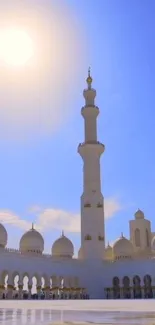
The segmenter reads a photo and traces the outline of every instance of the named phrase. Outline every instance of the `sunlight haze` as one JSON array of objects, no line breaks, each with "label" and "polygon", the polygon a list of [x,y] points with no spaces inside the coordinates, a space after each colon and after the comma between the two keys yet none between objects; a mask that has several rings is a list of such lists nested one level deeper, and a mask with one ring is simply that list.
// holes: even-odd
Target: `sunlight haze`
[{"label": "sunlight haze", "polygon": [[0,56],[1,60],[3,60],[8,64],[16,66],[25,64],[29,59],[33,56],[34,52],[32,39],[30,38],[28,34],[23,31],[16,29],[7,29],[9,30],[4,30],[0,31]]},{"label": "sunlight haze", "polygon": [[81,66],[84,66],[85,57],[84,42],[82,34],[70,12],[69,6],[56,4],[55,2],[44,1],[44,5],[40,6],[39,2],[33,1],[10,1],[5,4],[1,2],[0,5],[0,67],[1,71],[0,80],[1,114],[0,125],[0,133],[4,140],[20,141],[30,140],[30,137],[43,136],[55,132],[68,117],[70,113],[74,113],[69,108],[69,104],[72,100],[73,96],[72,94],[76,91],[73,87],[73,81],[76,75],[76,82],[79,82],[78,60]]}]

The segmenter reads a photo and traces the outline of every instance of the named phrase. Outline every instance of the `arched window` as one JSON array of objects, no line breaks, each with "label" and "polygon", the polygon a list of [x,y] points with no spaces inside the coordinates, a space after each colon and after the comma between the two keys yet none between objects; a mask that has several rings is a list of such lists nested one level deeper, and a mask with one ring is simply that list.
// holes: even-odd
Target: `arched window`
[{"label": "arched window", "polygon": [[114,277],[112,283],[113,281],[113,298],[115,299],[119,299],[120,297],[120,281],[118,277]]},{"label": "arched window", "polygon": [[125,298],[129,298],[127,299],[131,298],[130,285],[130,280],[128,276],[124,276],[122,283],[123,281],[123,297]]},{"label": "arched window", "polygon": [[150,275],[145,275],[143,281],[144,279],[144,297],[147,298],[153,298],[152,282],[152,279]]},{"label": "arched window", "polygon": [[149,247],[150,245],[149,237],[149,233],[147,229],[146,230],[146,246]]},{"label": "arched window", "polygon": [[152,280],[151,276],[147,274],[146,276],[145,274],[143,281],[144,281],[144,285],[151,285]]},{"label": "arched window", "polygon": [[91,240],[92,238],[89,234],[85,236],[85,240]]},{"label": "arched window", "polygon": [[135,243],[136,247],[140,247],[140,230],[137,228],[135,231]]},{"label": "arched window", "polygon": [[133,284],[137,286],[139,286],[141,282],[141,280],[139,276],[137,275],[136,274],[133,278]]},{"label": "arched window", "polygon": [[118,277],[114,277],[113,280],[113,286],[119,286],[120,282],[119,278]]}]

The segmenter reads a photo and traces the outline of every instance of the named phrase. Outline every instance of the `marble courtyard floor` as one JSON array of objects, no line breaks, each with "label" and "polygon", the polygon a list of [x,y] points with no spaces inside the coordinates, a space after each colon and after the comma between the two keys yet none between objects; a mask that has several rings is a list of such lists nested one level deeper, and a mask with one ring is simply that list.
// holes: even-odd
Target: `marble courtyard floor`
[{"label": "marble courtyard floor", "polygon": [[56,301],[50,300],[40,300],[36,301],[32,300],[0,300],[0,308],[7,308],[16,309],[18,304],[18,309],[41,309],[62,310],[89,311],[87,310],[96,311],[124,311],[151,312],[155,312],[155,299],[146,300],[141,299],[139,300],[54,300]]},{"label": "marble courtyard floor", "polygon": [[0,325],[56,325],[60,324],[71,325],[102,325],[155,325],[155,300],[82,300],[70,300],[62,301],[58,300],[54,301],[53,300],[45,301],[34,301],[8,300],[4,301],[0,300]]}]

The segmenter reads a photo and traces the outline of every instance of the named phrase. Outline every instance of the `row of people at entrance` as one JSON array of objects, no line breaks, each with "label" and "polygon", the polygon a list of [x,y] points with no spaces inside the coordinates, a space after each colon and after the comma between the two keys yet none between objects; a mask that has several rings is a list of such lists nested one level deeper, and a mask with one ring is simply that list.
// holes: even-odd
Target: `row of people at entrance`
[{"label": "row of people at entrance", "polygon": [[[36,294],[31,294],[31,296],[30,297],[28,292],[24,292],[21,299],[26,300],[30,299],[37,300],[43,300],[48,299],[57,300],[61,299],[65,300],[72,299],[81,299],[79,300],[89,299],[89,295],[85,293],[75,294],[68,293],[70,294],[60,293],[61,294],[50,293],[48,298],[47,299],[44,291],[43,291],[39,293],[41,294],[34,293]],[[19,293],[17,292],[13,294],[12,299],[19,299]],[[4,292],[3,291],[2,298],[3,299],[8,299],[8,294]]]}]

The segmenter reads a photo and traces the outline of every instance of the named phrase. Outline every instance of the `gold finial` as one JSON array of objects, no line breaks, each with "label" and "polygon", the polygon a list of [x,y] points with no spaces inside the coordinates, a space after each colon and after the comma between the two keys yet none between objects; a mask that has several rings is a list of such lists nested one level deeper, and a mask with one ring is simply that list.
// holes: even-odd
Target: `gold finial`
[{"label": "gold finial", "polygon": [[88,69],[88,77],[90,77],[90,66]]},{"label": "gold finial", "polygon": [[88,89],[91,89],[91,85],[93,80],[90,74],[90,68],[89,66],[88,72],[88,76],[86,80],[86,81],[88,85]]}]

